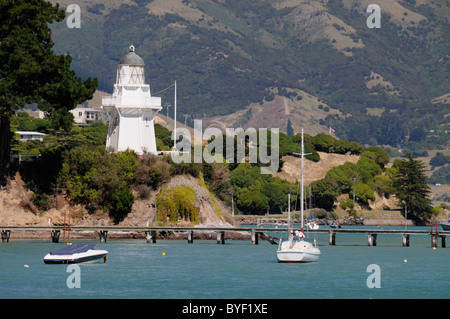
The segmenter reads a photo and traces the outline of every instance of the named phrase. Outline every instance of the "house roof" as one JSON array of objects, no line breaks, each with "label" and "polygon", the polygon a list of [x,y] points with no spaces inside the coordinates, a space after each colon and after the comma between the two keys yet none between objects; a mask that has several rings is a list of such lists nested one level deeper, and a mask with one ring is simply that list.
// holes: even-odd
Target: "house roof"
[{"label": "house roof", "polygon": [[103,112],[103,110],[95,108],[88,108],[82,107],[78,107],[70,111],[80,111],[97,112]]},{"label": "house roof", "polygon": [[34,135],[45,136],[46,134],[38,132],[30,131],[16,131],[15,133],[19,134],[20,135]]}]

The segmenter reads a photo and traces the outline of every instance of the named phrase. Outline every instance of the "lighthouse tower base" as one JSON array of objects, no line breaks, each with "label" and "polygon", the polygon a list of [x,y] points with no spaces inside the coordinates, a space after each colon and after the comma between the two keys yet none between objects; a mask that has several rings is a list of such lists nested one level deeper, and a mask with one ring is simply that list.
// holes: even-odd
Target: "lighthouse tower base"
[{"label": "lighthouse tower base", "polygon": [[154,118],[157,113],[148,109],[128,108],[115,108],[111,109],[111,118],[113,119],[109,126],[107,142],[106,145],[108,150],[109,149],[116,152],[124,151],[128,149],[135,151],[138,155],[147,154],[157,154],[156,141],[154,127]]}]

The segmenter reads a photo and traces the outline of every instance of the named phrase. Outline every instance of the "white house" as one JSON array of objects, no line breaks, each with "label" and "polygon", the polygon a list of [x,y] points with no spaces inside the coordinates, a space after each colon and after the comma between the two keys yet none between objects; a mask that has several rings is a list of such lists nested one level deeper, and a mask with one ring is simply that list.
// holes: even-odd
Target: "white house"
[{"label": "white house", "polygon": [[46,134],[38,132],[28,131],[17,131],[14,133],[19,134],[20,137],[19,138],[20,141],[25,142],[31,140],[36,140],[43,141],[44,137]]},{"label": "white house", "polygon": [[102,107],[107,113],[109,120],[109,128],[107,138],[106,147],[111,148],[115,151],[124,151],[127,149],[133,150],[138,154],[153,153],[157,153],[154,126],[154,117],[161,109],[161,97],[152,97],[150,93],[150,85],[145,83],[145,62],[135,53],[135,49],[132,44],[129,49],[129,53],[120,60],[117,70],[116,82],[112,96],[104,96],[102,99]]},{"label": "white house", "polygon": [[104,118],[102,116],[105,112],[101,109],[88,108],[80,106],[79,106],[74,109],[70,110],[74,117],[74,122],[77,123],[88,124],[93,122],[100,121]]}]

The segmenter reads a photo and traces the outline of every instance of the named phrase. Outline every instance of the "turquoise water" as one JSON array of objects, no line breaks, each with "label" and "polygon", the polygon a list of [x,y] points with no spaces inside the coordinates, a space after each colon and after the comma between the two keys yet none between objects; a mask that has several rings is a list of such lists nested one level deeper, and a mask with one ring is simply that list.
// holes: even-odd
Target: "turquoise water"
[{"label": "turquoise water", "polygon": [[[88,264],[80,266],[81,288],[68,288],[66,281],[72,272],[67,272],[67,265],[45,265],[42,260],[46,252],[63,247],[64,243],[54,244],[49,241],[24,241],[12,240],[8,243],[0,243],[0,287],[3,293],[2,298],[140,298],[163,299],[255,299],[348,298],[352,299],[387,298],[450,298],[450,248],[443,248],[431,249],[429,236],[414,235],[410,237],[410,247],[402,247],[401,235],[378,234],[377,247],[368,247],[366,234],[336,234],[336,246],[328,246],[328,234],[316,234],[321,250],[321,257],[317,263],[305,264],[281,264],[276,261],[276,247],[261,239],[258,245],[252,245],[250,241],[227,240],[225,245],[218,245],[215,240],[207,241],[196,240],[192,245],[183,240],[160,240],[155,244],[147,244],[144,239],[126,240],[110,240],[102,244],[96,241],[96,247],[110,251],[107,264]],[[372,264],[378,265],[380,270],[380,288],[368,288],[366,281],[373,272],[367,272],[367,267]]]}]

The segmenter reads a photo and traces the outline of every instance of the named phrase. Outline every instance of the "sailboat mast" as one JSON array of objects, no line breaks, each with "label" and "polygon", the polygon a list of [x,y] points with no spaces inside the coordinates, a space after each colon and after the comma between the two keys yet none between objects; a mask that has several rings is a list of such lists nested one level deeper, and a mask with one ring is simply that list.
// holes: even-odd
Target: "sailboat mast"
[{"label": "sailboat mast", "polygon": [[292,240],[293,235],[291,231],[291,225],[290,208],[290,192],[288,195],[288,240]]},{"label": "sailboat mast", "polygon": [[303,219],[304,201],[304,186],[303,188],[304,182],[304,142],[303,129],[302,127],[301,144],[301,207],[301,229],[303,229],[304,217]]},{"label": "sailboat mast", "polygon": [[177,134],[176,129],[176,124],[177,106],[177,85],[175,80],[174,85],[174,133],[174,150],[176,147]]}]

